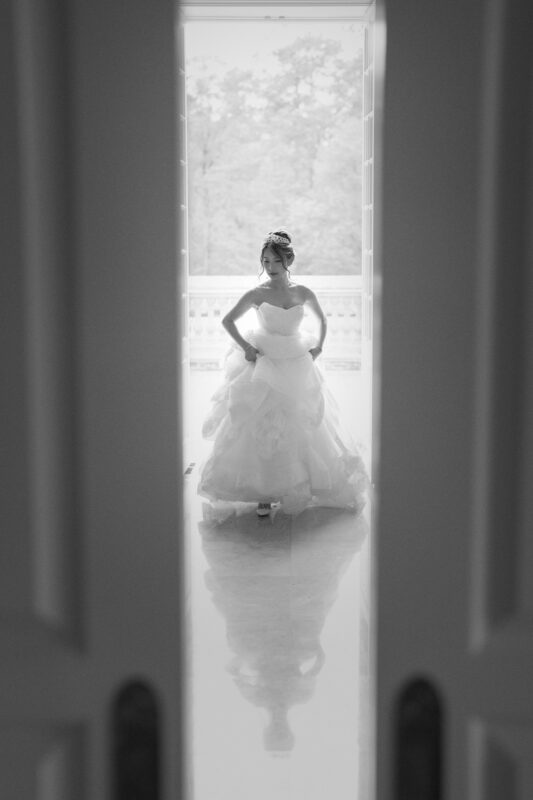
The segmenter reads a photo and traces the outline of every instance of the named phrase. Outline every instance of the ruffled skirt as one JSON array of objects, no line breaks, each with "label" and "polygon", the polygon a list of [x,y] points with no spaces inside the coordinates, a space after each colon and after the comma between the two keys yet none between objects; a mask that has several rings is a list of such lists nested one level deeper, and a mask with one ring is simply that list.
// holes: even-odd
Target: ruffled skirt
[{"label": "ruffled skirt", "polygon": [[314,343],[313,337],[303,333],[283,335],[257,330],[248,333],[246,338],[262,352],[255,363],[245,361],[243,350],[236,345],[231,347],[225,362],[225,380],[212,399],[212,406],[203,426],[203,436],[214,441],[211,455],[202,469],[198,492],[214,505],[227,510],[234,504],[265,502],[280,503],[284,513],[295,514],[310,506],[332,506],[360,511],[364,505],[368,481],[364,464],[355,447],[340,430],[337,406],[309,352]]}]

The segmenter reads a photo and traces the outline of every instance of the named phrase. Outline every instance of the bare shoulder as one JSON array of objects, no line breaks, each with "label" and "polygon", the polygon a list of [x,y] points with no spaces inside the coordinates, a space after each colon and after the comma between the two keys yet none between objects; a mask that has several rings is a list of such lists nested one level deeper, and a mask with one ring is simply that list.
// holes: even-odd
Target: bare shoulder
[{"label": "bare shoulder", "polygon": [[245,302],[250,305],[256,305],[258,296],[258,291],[260,287],[255,287],[242,294],[241,301]]},{"label": "bare shoulder", "polygon": [[253,296],[252,304],[257,306],[261,304],[266,296],[271,290],[269,286],[265,282],[250,290],[250,295]]},{"label": "bare shoulder", "polygon": [[296,284],[294,287],[302,301],[316,300],[316,296],[312,290],[308,287],[302,284]]},{"label": "bare shoulder", "polygon": [[251,289],[246,292],[240,297],[232,308],[227,312],[225,319],[230,319],[234,321],[236,320],[248,311],[256,302],[255,289]]}]

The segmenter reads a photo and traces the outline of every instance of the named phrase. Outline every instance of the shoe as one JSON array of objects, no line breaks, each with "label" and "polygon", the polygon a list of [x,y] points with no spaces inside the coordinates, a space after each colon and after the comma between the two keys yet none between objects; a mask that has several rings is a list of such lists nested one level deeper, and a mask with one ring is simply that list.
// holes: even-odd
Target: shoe
[{"label": "shoe", "polygon": [[271,509],[271,504],[269,503],[259,503],[256,512],[259,517],[269,516]]}]

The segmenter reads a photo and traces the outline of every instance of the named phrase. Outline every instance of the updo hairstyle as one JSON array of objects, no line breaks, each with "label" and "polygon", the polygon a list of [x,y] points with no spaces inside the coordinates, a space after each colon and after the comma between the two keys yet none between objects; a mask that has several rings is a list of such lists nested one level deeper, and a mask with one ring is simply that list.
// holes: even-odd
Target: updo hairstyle
[{"label": "updo hairstyle", "polygon": [[291,235],[282,228],[268,234],[265,238],[261,251],[260,259],[262,268],[261,273],[264,269],[262,262],[264,253],[267,248],[271,249],[277,256],[281,258],[284,269],[290,274],[289,267],[294,260],[295,256],[294,250],[291,243]]}]

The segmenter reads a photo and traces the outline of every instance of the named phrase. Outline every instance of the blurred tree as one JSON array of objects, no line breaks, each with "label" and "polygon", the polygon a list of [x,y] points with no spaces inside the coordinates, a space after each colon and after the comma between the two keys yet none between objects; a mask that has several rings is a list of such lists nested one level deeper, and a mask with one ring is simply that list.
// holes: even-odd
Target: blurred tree
[{"label": "blurred tree", "polygon": [[188,63],[188,123],[190,238],[190,262],[192,274],[248,274],[259,267],[259,245],[265,232],[283,224],[292,234],[297,254],[296,273],[355,274],[361,270],[361,220],[362,60],[360,52],[346,59],[338,42],[319,36],[305,36],[274,52],[277,68],[260,74],[251,70],[221,68],[221,64],[210,58],[193,59]]}]

